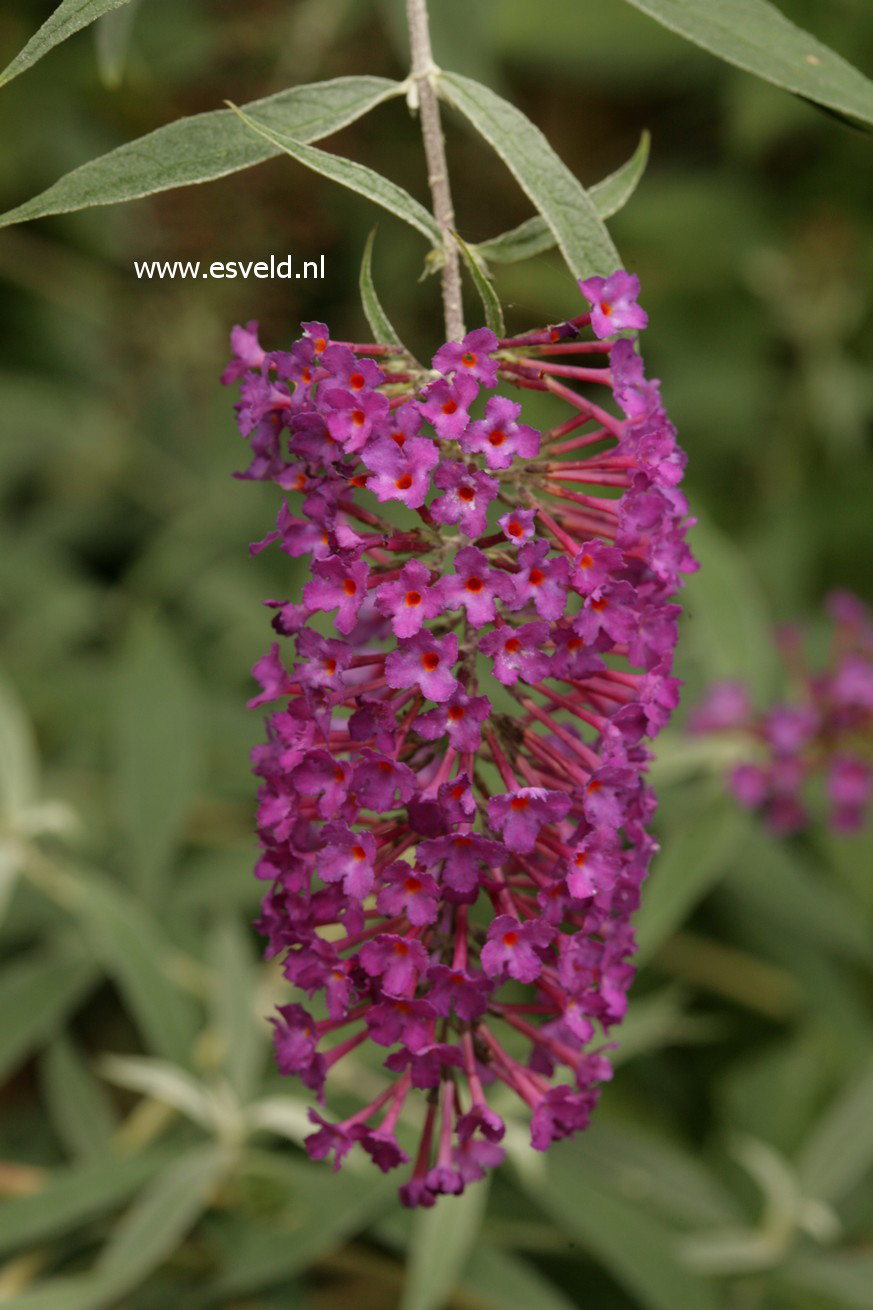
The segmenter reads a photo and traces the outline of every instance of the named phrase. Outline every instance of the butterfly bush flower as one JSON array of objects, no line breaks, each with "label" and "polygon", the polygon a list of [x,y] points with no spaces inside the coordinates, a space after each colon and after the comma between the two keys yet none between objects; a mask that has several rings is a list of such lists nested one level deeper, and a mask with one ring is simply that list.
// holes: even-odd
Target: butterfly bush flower
[{"label": "butterfly bush flower", "polygon": [[806,663],[799,634],[793,628],[782,631],[779,646],[798,699],[790,703],[778,703],[761,713],[754,711],[748,690],[737,680],[715,684],[691,716],[690,729],[694,733],[730,734],[747,757],[734,766],[729,776],[730,788],[741,806],[761,812],[771,831],[784,837],[807,827],[810,821],[809,793],[816,778],[822,779],[829,824],[836,832],[853,832],[863,825],[873,791],[873,617],[861,601],[849,592],[836,591],[827,598],[827,610],[832,623],[830,648],[825,668],[817,673]]},{"label": "butterfly bush flower", "polygon": [[[461,1191],[501,1160],[504,1122],[494,1108],[496,1091],[509,1088],[529,1112],[532,1144],[538,1150],[587,1126],[602,1082],[611,1076],[607,1037],[624,1013],[635,944],[630,922],[655,844],[647,829],[656,802],[644,776],[650,756],[643,739],[660,731],[678,698],[671,670],[681,576],[697,567],[685,543],[687,506],[678,486],[685,458],[633,341],[615,333],[645,326],[635,278],[622,271],[580,285],[593,308],[562,325],[500,340],[486,327],[439,348],[428,373],[396,347],[334,343],[325,324],[310,323],[288,352],[263,352],[254,323],[235,330],[226,380],[242,384],[237,414],[253,456],[245,478],[274,481],[286,495],[271,539],[291,554],[313,556],[302,597],[268,601],[280,639],[253,670],[262,690],[251,703],[274,708],[253,758],[259,781],[260,878],[268,885],[258,925],[297,995],[273,1018],[278,1068],[301,1078],[323,1105],[331,1068],[366,1041],[381,1051],[386,1084],[369,1104],[339,1123],[313,1109],[309,1153],[337,1164],[358,1144],[384,1172],[411,1162],[396,1133],[421,1101],[419,1144],[400,1198],[412,1207]],[[549,394],[557,418],[542,434],[522,421],[522,400],[530,389]],[[857,772],[844,760],[832,775],[832,790],[855,804]]]}]

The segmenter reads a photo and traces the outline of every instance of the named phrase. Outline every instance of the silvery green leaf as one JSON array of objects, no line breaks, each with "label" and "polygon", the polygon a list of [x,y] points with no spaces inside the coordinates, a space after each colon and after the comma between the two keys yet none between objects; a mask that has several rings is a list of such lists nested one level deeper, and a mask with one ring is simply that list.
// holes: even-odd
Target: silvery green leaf
[{"label": "silvery green leaf", "polygon": [[860,123],[873,125],[873,83],[851,64],[794,23],[766,0],[692,0],[628,0],[633,6],[690,41],[738,67]]},{"label": "silvery green leaf", "polygon": [[383,308],[376,292],[372,274],[372,255],[376,231],[375,227],[369,234],[364,250],[359,278],[359,288],[365,316],[377,343],[392,344],[405,349],[400,339]]},{"label": "silvery green leaf", "polygon": [[550,228],[569,268],[576,278],[609,273],[620,266],[620,258],[587,192],[556,154],[543,134],[524,114],[485,86],[456,74],[440,73],[437,84],[440,96],[464,114],[501,157]]},{"label": "silvery green leaf", "polygon": [[17,55],[0,74],[0,87],[34,64],[56,45],[109,12],[127,4],[130,0],[62,0],[62,2]]},{"label": "silvery green leaf", "polygon": [[420,232],[437,248],[443,245],[440,229],[431,214],[407,192],[389,179],[368,167],[329,152],[304,144],[290,135],[268,125],[256,114],[251,114],[232,106],[242,122],[252,131],[277,148],[310,169],[369,199],[408,223]]},{"label": "silvery green leaf", "polygon": [[[481,258],[494,263],[510,263],[529,258],[554,247],[557,239],[543,218],[535,216],[499,236],[477,244],[473,249]],[[599,217],[604,220],[618,212],[628,201],[638,185],[647,164],[650,146],[650,134],[644,130],[634,155],[617,170],[588,189],[588,194]]]},{"label": "silvery green leaf", "polygon": [[486,326],[499,337],[505,336],[505,330],[502,309],[495,290],[486,273],[479,255],[465,243],[457,233],[452,233],[459,247],[463,258],[481,299],[485,315]]},{"label": "silvery green leaf", "polygon": [[[252,166],[279,154],[281,148],[252,133],[230,109],[222,109],[180,119],[78,167],[39,195],[0,216],[0,226],[95,206],[131,200],[177,187],[213,180]],[[403,84],[379,77],[340,77],[322,83],[299,86],[253,102],[243,107],[258,114],[260,121],[303,142],[321,139],[354,121],[381,102],[398,94]]]}]

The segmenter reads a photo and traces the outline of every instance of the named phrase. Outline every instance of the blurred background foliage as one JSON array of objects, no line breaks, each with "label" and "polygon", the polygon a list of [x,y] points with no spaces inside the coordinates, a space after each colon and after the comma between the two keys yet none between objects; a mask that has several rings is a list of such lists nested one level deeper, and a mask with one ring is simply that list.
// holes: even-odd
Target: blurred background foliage
[{"label": "blurred background foliage", "polygon": [[[873,1012],[873,838],[812,834],[779,844],[725,799],[714,749],[666,733],[656,762],[661,847],[639,922],[641,971],[617,1052],[617,1074],[586,1137],[535,1157],[520,1123],[510,1131],[510,1159],[493,1183],[413,1217],[398,1209],[393,1181],[349,1164],[339,1177],[303,1157],[304,1099],[272,1071],[265,1016],[284,992],[277,970],[259,964],[248,751],[261,733],[248,672],[270,637],[261,597],[294,595],[303,572],[279,552],[247,557],[277,512],[272,488],[232,481],[245,456],[219,381],[230,324],[257,317],[269,346],[287,346],[302,318],[323,317],[347,339],[366,334],[355,286],[371,209],[281,158],[218,183],[3,231],[0,246],[5,347],[0,372],[2,691],[0,695],[0,1074],[0,1304],[36,1310],[125,1308],[493,1310],[868,1310],[873,1300]],[[821,596],[838,584],[863,593],[870,577],[873,415],[869,136],[689,46],[617,1],[437,0],[431,20],[437,61],[486,82],[523,108],[587,185],[621,165],[649,127],[653,157],[635,198],[609,225],[626,264],[639,272],[652,325],[644,345],[686,447],[701,572],[688,587],[681,664],[688,705],[714,677],[746,677],[762,704],[780,686],[771,625],[796,617],[819,629]],[[400,4],[351,0],[146,0],[63,45],[1,93],[0,202],[8,209],[83,161],[177,117],[342,73],[406,74]],[[373,270],[383,303],[405,339],[425,356],[442,340],[436,279],[420,282],[422,245],[401,223],[381,215]],[[531,212],[496,159],[451,115],[446,127],[460,231],[473,242],[495,235]],[[329,142],[427,199],[417,126],[394,101]],[[296,260],[326,256],[323,283],[136,280],[133,259],[257,259],[291,252]],[[494,271],[512,330],[575,313],[578,294],[556,254]],[[873,15],[867,0],[781,0],[782,11],[867,71],[873,69]],[[54,6],[8,0],[0,16],[0,51],[10,58]],[[364,1058],[339,1093],[340,1107],[380,1075]]]}]

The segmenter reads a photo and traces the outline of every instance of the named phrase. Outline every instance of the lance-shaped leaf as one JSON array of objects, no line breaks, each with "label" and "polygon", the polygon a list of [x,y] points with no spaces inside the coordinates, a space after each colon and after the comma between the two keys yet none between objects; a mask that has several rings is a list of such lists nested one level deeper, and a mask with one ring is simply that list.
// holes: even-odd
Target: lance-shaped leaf
[{"label": "lance-shaped leaf", "polygon": [[766,0],[691,0],[628,0],[633,6],[667,27],[719,57],[766,80],[824,106],[859,123],[873,125],[873,83],[848,62],[792,22]]},{"label": "lance-shaped leaf", "polygon": [[64,0],[0,75],[0,86],[6,83],[35,63],[53,47],[98,19],[103,15],[126,4],[129,0]]},{"label": "lance-shaped leaf", "polygon": [[376,231],[375,227],[369,234],[364,250],[359,277],[359,288],[365,317],[377,343],[394,345],[406,350],[383,308],[376,292],[372,274],[372,255]]},{"label": "lance-shaped leaf", "polygon": [[418,230],[436,247],[442,246],[442,235],[436,222],[428,211],[402,188],[387,178],[366,166],[305,144],[284,132],[277,131],[259,118],[231,106],[246,126],[285,153],[312,170],[366,197],[402,219]]},{"label": "lance-shaped leaf", "polygon": [[595,274],[606,275],[620,265],[620,258],[587,192],[555,153],[540,130],[516,108],[481,84],[456,74],[439,74],[438,89],[443,98],[465,115],[501,157],[553,232],[557,243],[573,275],[578,278]]},{"label": "lance-shaped leaf", "polygon": [[459,247],[465,263],[478,292],[484,308],[486,324],[498,337],[506,336],[502,309],[495,290],[487,275],[479,257],[460,237],[456,232],[451,233]]},{"label": "lance-shaped leaf", "polygon": [[418,1211],[414,1216],[403,1291],[400,1304],[401,1310],[439,1310],[464,1270],[468,1259],[479,1237],[488,1191],[486,1183],[468,1189],[451,1204]]},{"label": "lance-shaped leaf", "polygon": [[[544,252],[556,244],[555,235],[543,218],[537,215],[503,234],[471,247],[477,255],[488,262],[503,263],[517,262]],[[588,189],[588,195],[600,219],[605,220],[620,211],[634,193],[647,165],[650,147],[650,134],[645,130],[633,155],[620,168]]]},{"label": "lance-shaped leaf", "polygon": [[[90,207],[134,199],[181,186],[209,181],[258,164],[281,153],[280,147],[252,133],[233,111],[225,109],[180,119],[77,168],[31,200],[0,216],[0,226]],[[320,139],[346,126],[383,101],[398,94],[401,84],[381,77],[341,77],[320,84],[304,85],[249,103],[245,110],[258,112],[259,121],[302,142]]]}]

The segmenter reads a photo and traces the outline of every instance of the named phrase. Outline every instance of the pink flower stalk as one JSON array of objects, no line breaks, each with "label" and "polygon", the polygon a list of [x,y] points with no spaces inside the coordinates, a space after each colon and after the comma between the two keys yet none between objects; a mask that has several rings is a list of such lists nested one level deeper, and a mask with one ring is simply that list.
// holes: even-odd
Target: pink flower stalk
[{"label": "pink flower stalk", "polygon": [[[275,647],[253,670],[263,690],[251,703],[274,702],[265,744],[255,750],[262,852],[256,875],[269,883],[259,924],[290,983],[318,1005],[284,1004],[274,1020],[278,1065],[322,1097],[329,1069],[366,1040],[384,1049],[391,1082],[371,1104],[337,1124],[312,1111],[311,1156],[341,1158],[357,1143],[386,1171],[408,1161],[394,1130],[418,1090],[428,1102],[420,1145],[400,1198],[408,1205],[432,1205],[440,1193],[457,1193],[501,1160],[504,1124],[488,1103],[495,1083],[510,1087],[531,1111],[531,1142],[537,1150],[586,1126],[609,1068],[602,1041],[625,1012],[635,942],[630,922],[655,844],[646,829],[656,802],[643,777],[650,757],[642,738],[658,733],[678,700],[678,682],[670,674],[679,609],[672,601],[683,574],[697,567],[685,543],[686,502],[677,488],[685,457],[631,341],[601,332],[645,321],[634,301],[636,280],[619,272],[596,287],[597,340],[579,339],[591,316],[501,342],[485,327],[439,349],[426,375],[394,347],[333,344],[324,324],[308,324],[288,354],[261,352],[253,326],[237,330],[228,380],[242,377],[239,423],[253,450],[247,477],[275,481],[288,495],[271,538],[293,556],[311,549],[313,561],[301,601],[273,601],[275,630],[296,644],[296,657]],[[522,422],[519,401],[480,394],[502,383],[551,393],[567,415],[542,435]]]},{"label": "pink flower stalk", "polygon": [[735,681],[715,684],[691,717],[690,728],[695,733],[729,732],[748,744],[749,758],[735,766],[730,775],[730,787],[741,805],[761,812],[769,828],[782,837],[805,829],[812,819],[805,794],[816,777],[823,778],[830,827],[839,832],[852,832],[862,827],[873,790],[873,615],[851,592],[839,591],[828,596],[827,605],[833,628],[827,667],[818,673],[808,668],[799,636],[794,629],[783,631],[779,645],[797,699],[775,704],[763,712],[754,711],[747,688]]}]

